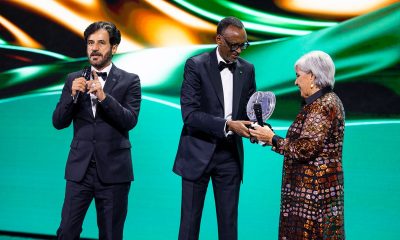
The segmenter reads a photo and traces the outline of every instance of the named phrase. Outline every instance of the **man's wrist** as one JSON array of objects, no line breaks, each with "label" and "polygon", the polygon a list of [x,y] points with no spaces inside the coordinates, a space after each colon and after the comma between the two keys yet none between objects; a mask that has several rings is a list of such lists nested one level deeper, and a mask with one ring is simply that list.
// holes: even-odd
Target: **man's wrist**
[{"label": "man's wrist", "polygon": [[104,96],[101,100],[100,98],[97,99],[99,103],[103,102],[106,98],[107,97],[105,93]]},{"label": "man's wrist", "polygon": [[227,120],[225,124],[225,132],[229,132],[231,129],[230,130],[230,125],[232,121],[231,120]]}]

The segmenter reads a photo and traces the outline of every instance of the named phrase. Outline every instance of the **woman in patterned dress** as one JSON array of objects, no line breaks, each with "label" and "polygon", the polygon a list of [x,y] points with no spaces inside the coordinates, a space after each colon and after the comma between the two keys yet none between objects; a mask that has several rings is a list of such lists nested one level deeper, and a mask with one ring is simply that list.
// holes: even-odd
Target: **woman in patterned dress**
[{"label": "woman in patterned dress", "polygon": [[250,130],[251,135],[272,146],[273,150],[280,154],[284,155],[284,162],[281,195],[281,203],[279,233],[279,239],[285,240],[316,239],[332,240],[345,238],[344,229],[344,197],[342,159],[342,151],[344,132],[344,122],[345,118],[343,106],[337,95],[333,91],[335,67],[331,57],[322,51],[313,51],[303,56],[295,63],[296,79],[295,83],[299,88],[301,95],[305,99],[305,104],[288,130],[286,138],[282,138],[277,135],[267,126],[261,127],[257,126],[254,130]]}]

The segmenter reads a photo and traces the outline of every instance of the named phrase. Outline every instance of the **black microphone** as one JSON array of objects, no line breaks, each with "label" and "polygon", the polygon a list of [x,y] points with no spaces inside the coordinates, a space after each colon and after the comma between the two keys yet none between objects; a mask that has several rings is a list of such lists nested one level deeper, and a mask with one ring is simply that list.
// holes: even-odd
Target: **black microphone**
[{"label": "black microphone", "polygon": [[262,127],[265,125],[269,127],[272,131],[274,131],[272,127],[269,123],[263,121],[262,114],[262,108],[260,103],[255,103],[253,106],[253,107],[257,121],[258,125],[260,125]]},{"label": "black microphone", "polygon": [[262,115],[262,108],[260,103],[254,103],[253,107],[257,122],[259,126],[263,127],[264,125],[264,123]]},{"label": "black microphone", "polygon": [[[262,115],[262,108],[260,103],[254,103],[253,107],[257,122],[259,126],[264,127],[262,126],[267,125],[273,132],[272,126],[270,124],[266,123],[264,123]],[[258,141],[254,139],[250,139],[251,142],[254,143],[258,142]],[[266,146],[265,142],[263,145],[264,146]]]},{"label": "black microphone", "polygon": [[[257,102],[253,104],[253,108],[256,119],[259,126],[264,126],[264,124],[262,116],[262,108],[260,103],[258,102]],[[254,137],[250,137],[250,142],[253,143],[258,143],[258,142]]]},{"label": "black microphone", "polygon": [[[83,77],[87,80],[90,80],[91,68],[87,66],[85,67],[84,68],[82,72],[81,77]],[[73,102],[75,105],[78,101],[78,99],[81,94],[81,91],[78,91]]]}]

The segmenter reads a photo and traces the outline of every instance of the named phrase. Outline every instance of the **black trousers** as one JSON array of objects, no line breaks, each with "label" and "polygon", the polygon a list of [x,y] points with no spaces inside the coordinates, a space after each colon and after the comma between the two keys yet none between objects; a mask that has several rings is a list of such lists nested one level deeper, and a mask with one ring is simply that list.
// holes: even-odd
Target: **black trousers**
[{"label": "black trousers", "polygon": [[116,240],[123,239],[123,229],[127,213],[128,197],[131,183],[113,184],[106,184],[101,182],[98,177],[95,163],[91,163],[85,175],[84,179],[80,182],[67,181],[65,197],[62,212],[62,217],[60,226],[57,232],[57,239],[68,240],[78,240],[81,232],[83,221],[92,200],[95,199],[97,218],[97,223],[99,230],[99,240]]},{"label": "black trousers", "polygon": [[192,181],[186,179],[182,179],[182,194],[181,217],[179,236],[179,240],[198,240],[203,207],[208,185],[211,177],[213,187],[216,210],[217,214],[218,230],[218,235],[220,240],[237,240],[238,203],[241,180],[240,171],[235,149],[233,143],[226,142],[218,145],[216,150],[207,168],[203,174],[198,180]]}]

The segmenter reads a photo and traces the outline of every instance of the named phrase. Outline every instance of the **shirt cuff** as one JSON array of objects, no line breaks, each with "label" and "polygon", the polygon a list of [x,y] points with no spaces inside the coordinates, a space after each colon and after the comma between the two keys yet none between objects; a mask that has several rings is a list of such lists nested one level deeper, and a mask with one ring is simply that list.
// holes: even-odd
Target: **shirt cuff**
[{"label": "shirt cuff", "polygon": [[279,137],[281,136],[275,135],[274,135],[272,139],[272,145],[275,147],[277,147],[278,140],[283,138]]},{"label": "shirt cuff", "polygon": [[224,131],[225,137],[227,137],[234,134],[233,133],[233,132],[228,130],[227,127],[227,123],[228,119],[227,121],[226,119],[224,127]]}]

